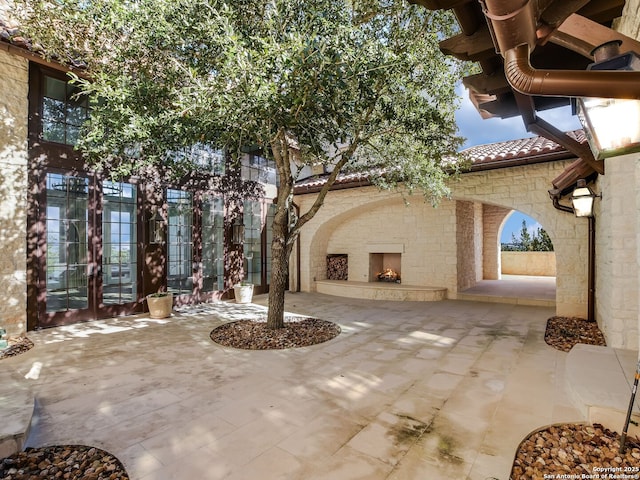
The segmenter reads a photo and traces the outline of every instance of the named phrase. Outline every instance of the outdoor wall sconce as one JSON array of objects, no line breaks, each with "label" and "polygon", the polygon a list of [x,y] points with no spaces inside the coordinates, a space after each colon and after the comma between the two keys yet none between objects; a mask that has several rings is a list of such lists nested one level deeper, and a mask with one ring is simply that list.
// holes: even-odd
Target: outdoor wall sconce
[{"label": "outdoor wall sconce", "polygon": [[151,244],[160,244],[164,243],[165,238],[164,231],[165,233],[164,225],[165,223],[163,217],[159,214],[159,210],[157,207],[149,220],[149,236]]},{"label": "outdoor wall sconce", "polygon": [[[640,100],[604,98],[577,98],[577,114],[585,132],[586,137],[594,156],[598,160],[606,158],[640,151]],[[589,66],[588,70],[640,70],[640,57],[632,51],[609,59],[594,63]]]},{"label": "outdoor wall sconce", "polygon": [[583,179],[577,180],[577,185],[572,195],[571,200],[576,218],[577,217],[593,217],[593,211],[594,199],[602,196],[596,194],[586,185],[586,181]]},{"label": "outdoor wall sconce", "polygon": [[236,245],[243,244],[244,240],[244,226],[240,217],[237,217],[234,221],[232,228],[232,243]]}]

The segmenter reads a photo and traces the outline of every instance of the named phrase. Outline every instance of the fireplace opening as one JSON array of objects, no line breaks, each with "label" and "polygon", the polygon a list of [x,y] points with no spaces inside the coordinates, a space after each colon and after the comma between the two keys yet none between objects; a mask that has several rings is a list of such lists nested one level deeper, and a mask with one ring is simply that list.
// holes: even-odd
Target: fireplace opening
[{"label": "fireplace opening", "polygon": [[380,282],[401,283],[401,253],[371,253],[369,257],[369,282]]},{"label": "fireplace opening", "polygon": [[328,280],[348,280],[348,254],[331,254],[326,257],[327,270],[326,274]]}]

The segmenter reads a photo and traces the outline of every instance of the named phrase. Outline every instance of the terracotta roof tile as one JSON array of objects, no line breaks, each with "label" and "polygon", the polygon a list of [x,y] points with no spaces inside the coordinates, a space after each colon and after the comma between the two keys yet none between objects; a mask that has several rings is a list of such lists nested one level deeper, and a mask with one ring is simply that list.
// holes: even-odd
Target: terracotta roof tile
[{"label": "terracotta roof tile", "polygon": [[[461,151],[472,163],[471,171],[489,168],[504,168],[512,166],[520,161],[544,162],[566,158],[570,158],[574,156],[562,146],[553,141],[543,137],[537,136],[534,137],[474,146]],[[354,187],[369,184],[367,172],[349,174],[339,174],[334,185],[339,188]],[[307,191],[315,191],[320,188],[326,183],[327,175],[323,175],[310,177],[295,183],[296,193],[303,193]],[[586,143],[586,138],[582,130],[569,131],[565,134],[581,143]]]},{"label": "terracotta roof tile", "polygon": [[[462,152],[468,156],[474,165],[479,164],[498,162],[502,160],[524,159],[536,156],[548,154],[555,154],[567,152],[565,148],[553,141],[543,137],[536,136],[534,137],[475,146],[467,149]],[[566,132],[568,136],[581,143],[587,142],[583,130],[575,130],[577,131]]]}]

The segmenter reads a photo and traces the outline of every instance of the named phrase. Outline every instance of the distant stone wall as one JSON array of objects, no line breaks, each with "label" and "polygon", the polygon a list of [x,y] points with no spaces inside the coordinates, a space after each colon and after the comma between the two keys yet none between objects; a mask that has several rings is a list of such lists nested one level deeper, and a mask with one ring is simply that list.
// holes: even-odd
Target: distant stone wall
[{"label": "distant stone wall", "polygon": [[0,290],[3,295],[0,305],[0,326],[5,327],[10,336],[22,335],[26,330],[26,232],[27,206],[26,197],[27,187],[28,79],[28,60],[0,50],[0,128]]},{"label": "distant stone wall", "polygon": [[554,252],[532,252],[502,251],[501,256],[502,274],[519,275],[542,276],[556,276],[556,257]]}]

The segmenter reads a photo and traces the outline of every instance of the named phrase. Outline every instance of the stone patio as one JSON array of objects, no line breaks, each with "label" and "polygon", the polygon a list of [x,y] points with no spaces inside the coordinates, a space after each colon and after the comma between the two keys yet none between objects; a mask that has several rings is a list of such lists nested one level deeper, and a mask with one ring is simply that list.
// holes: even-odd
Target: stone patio
[{"label": "stone patio", "polygon": [[565,362],[568,356],[544,343],[545,322],[555,311],[547,307],[446,300],[439,302],[386,302],[340,298],[317,294],[296,293],[287,295],[287,311],[337,322],[343,333],[330,342],[294,350],[247,351],[225,348],[211,342],[208,333],[223,322],[263,313],[266,297],[255,297],[256,304],[215,303],[184,310],[163,321],[141,316],[99,321],[29,333],[36,346],[27,353],[3,361],[0,381],[26,386],[37,401],[27,445],[82,444],[99,447],[119,457],[133,480],[194,479],[442,479],[507,479],[518,443],[532,431],[552,423],[585,421],[585,415],[572,406],[565,384]]}]

